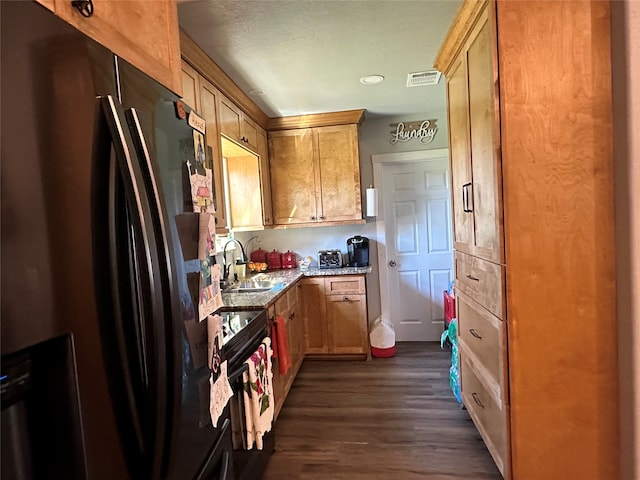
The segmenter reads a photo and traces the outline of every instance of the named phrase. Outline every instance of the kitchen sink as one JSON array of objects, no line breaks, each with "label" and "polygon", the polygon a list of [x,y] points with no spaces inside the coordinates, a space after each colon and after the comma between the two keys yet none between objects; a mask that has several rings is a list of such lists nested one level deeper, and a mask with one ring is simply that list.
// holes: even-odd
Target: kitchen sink
[{"label": "kitchen sink", "polygon": [[265,276],[258,275],[250,279],[241,281],[225,289],[225,293],[250,293],[267,291],[275,288],[284,286],[284,281],[280,278],[269,278]]}]

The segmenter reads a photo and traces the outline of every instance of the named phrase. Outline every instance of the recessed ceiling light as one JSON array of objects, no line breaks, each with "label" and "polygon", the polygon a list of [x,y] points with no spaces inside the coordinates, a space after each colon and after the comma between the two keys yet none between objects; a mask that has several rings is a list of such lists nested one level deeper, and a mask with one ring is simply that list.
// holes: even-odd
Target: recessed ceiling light
[{"label": "recessed ceiling light", "polygon": [[384,76],[376,74],[377,75],[368,75],[361,78],[360,79],[360,83],[367,85],[376,84],[381,82],[384,80]]},{"label": "recessed ceiling light", "polygon": [[266,93],[265,90],[259,89],[252,89],[247,92],[251,95],[257,96],[261,96],[265,94]]}]

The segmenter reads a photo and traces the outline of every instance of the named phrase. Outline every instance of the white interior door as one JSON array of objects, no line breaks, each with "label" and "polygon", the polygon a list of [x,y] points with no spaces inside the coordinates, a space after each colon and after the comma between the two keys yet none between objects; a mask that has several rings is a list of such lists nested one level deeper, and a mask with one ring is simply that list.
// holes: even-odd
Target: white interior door
[{"label": "white interior door", "polygon": [[402,161],[408,154],[399,154],[395,161],[381,162],[381,183],[375,178],[381,192],[382,221],[378,228],[384,246],[379,251],[382,311],[394,324],[397,341],[438,341],[442,332],[444,315],[443,294],[453,277],[452,230],[449,185],[449,166],[446,150],[436,154],[427,152],[412,152],[411,161]]}]

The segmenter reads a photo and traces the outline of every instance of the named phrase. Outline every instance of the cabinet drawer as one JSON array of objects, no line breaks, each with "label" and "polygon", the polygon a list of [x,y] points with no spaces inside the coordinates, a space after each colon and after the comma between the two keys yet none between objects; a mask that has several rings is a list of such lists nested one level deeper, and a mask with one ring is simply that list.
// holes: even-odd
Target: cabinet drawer
[{"label": "cabinet drawer", "polygon": [[475,300],[500,319],[504,318],[503,292],[504,288],[504,278],[502,266],[457,251],[455,254],[455,261],[456,283],[457,288]]},{"label": "cabinet drawer", "polygon": [[496,403],[492,395],[487,390],[468,358],[461,354],[461,378],[463,402],[483,439],[497,466],[503,475],[505,475],[505,468],[508,464],[507,439],[507,427],[508,411],[506,405]]},{"label": "cabinet drawer", "polygon": [[342,294],[362,294],[366,293],[364,276],[349,276],[345,275],[343,276],[339,275],[333,277],[325,278],[325,295]]},{"label": "cabinet drawer", "polygon": [[484,370],[490,378],[489,385],[496,400],[504,401],[506,376],[505,357],[506,348],[505,325],[497,318],[463,293],[459,293],[456,298],[458,315],[458,333],[461,350],[464,354],[470,355],[479,365],[479,369]]}]

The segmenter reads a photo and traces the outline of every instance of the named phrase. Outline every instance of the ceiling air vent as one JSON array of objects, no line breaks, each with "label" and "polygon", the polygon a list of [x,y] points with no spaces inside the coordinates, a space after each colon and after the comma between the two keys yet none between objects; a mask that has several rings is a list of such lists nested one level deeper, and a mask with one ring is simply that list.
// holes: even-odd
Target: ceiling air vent
[{"label": "ceiling air vent", "polygon": [[438,84],[441,74],[438,70],[431,70],[430,71],[418,72],[409,73],[407,80],[407,87],[416,87],[421,86],[434,85]]}]

